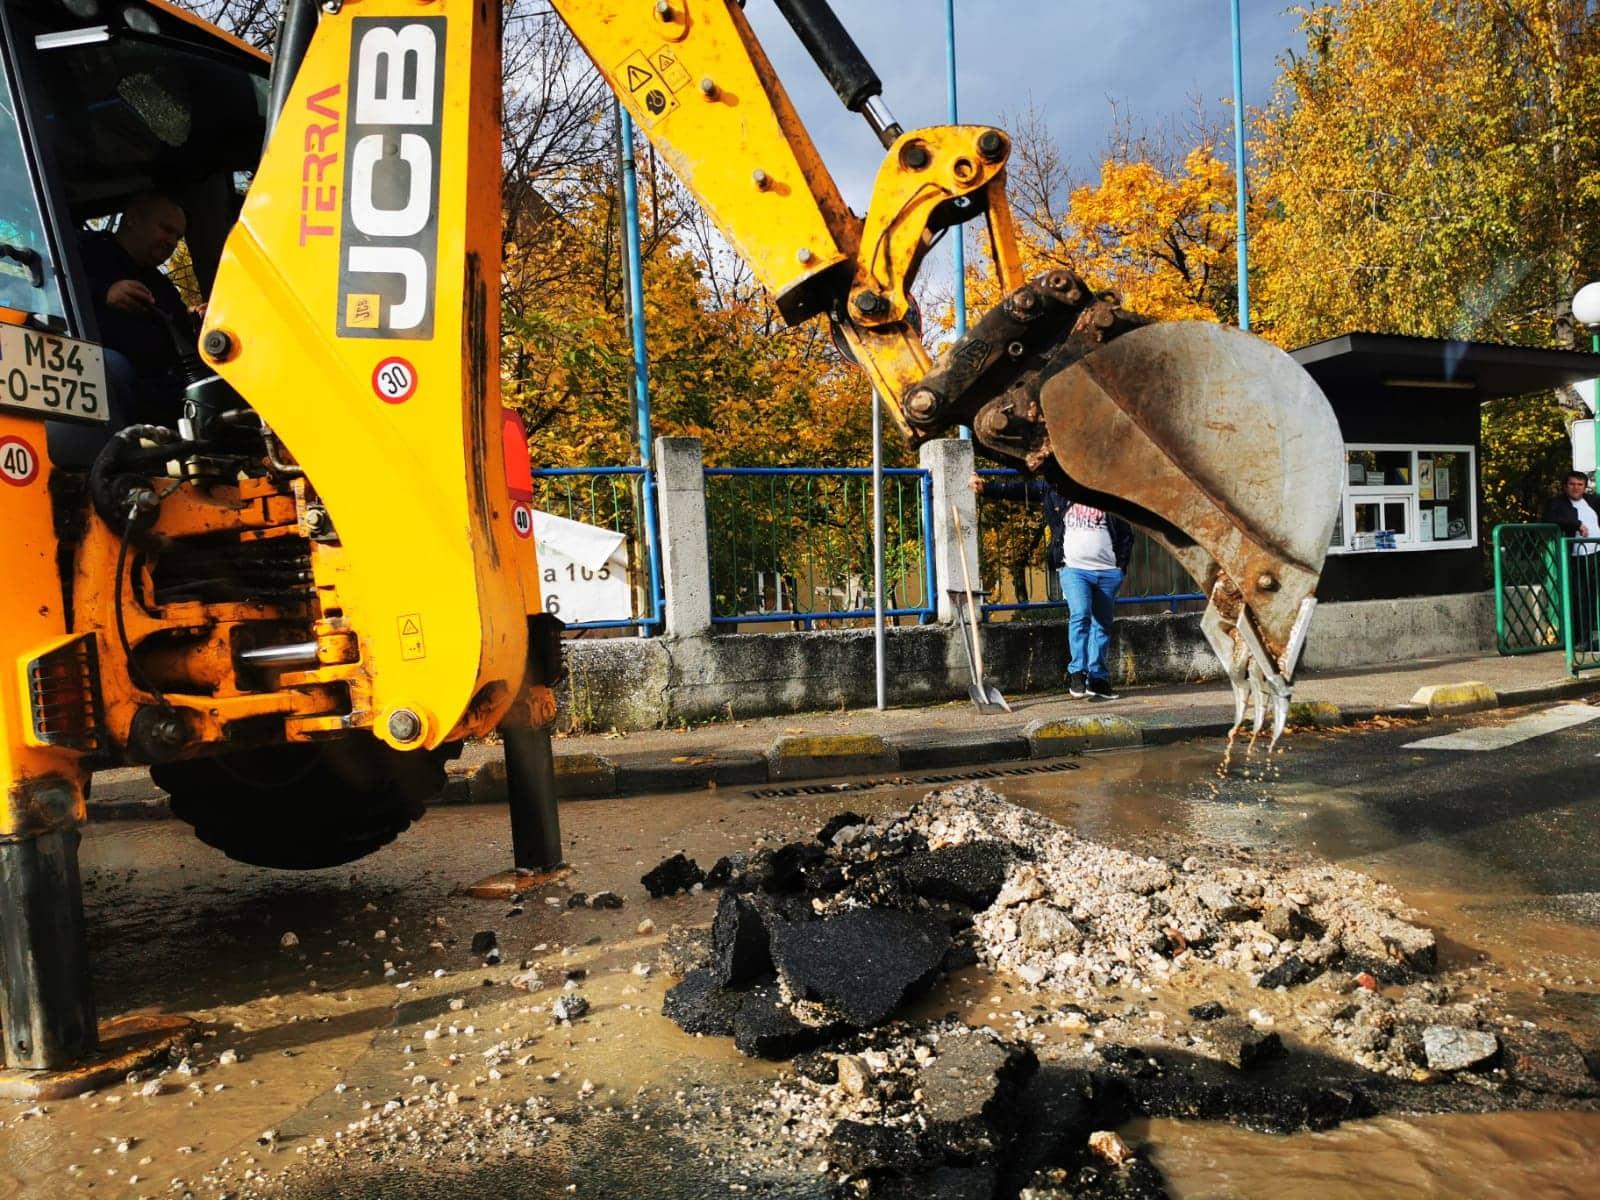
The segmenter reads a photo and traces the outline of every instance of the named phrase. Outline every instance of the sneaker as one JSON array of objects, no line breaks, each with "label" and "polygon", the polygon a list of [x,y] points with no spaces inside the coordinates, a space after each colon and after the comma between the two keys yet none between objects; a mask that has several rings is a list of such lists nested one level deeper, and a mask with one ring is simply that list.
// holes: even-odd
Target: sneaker
[{"label": "sneaker", "polygon": [[1070,673],[1069,678],[1069,695],[1076,698],[1084,698],[1088,693],[1086,677],[1083,673]]},{"label": "sneaker", "polygon": [[1088,682],[1088,694],[1090,699],[1105,700],[1114,700],[1119,698],[1108,679],[1095,679]]}]

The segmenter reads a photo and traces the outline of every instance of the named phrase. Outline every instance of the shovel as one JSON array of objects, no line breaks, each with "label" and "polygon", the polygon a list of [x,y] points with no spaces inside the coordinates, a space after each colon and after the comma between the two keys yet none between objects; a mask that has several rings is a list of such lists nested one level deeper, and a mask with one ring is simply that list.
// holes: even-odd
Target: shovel
[{"label": "shovel", "polygon": [[952,504],[952,509],[965,587],[966,611],[964,620],[957,603],[958,622],[962,627],[962,638],[971,676],[969,695],[977,709],[982,713],[1011,712],[1009,706],[998,690],[984,679],[981,642],[977,621],[977,615],[969,569],[964,550],[964,536],[958,508]]}]

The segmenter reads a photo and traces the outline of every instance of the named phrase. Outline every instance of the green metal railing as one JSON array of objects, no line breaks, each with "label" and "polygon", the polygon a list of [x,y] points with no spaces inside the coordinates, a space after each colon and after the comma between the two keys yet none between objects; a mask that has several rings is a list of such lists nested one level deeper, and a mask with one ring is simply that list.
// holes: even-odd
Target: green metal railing
[{"label": "green metal railing", "polygon": [[1600,538],[1563,538],[1558,542],[1564,640],[1568,670],[1573,674],[1600,668],[1600,646],[1597,642],[1597,634],[1600,630],[1600,573]]},{"label": "green metal railing", "polygon": [[1492,539],[1497,643],[1501,655],[1538,653],[1562,648],[1567,624],[1564,618],[1563,558],[1559,528],[1552,524],[1505,524],[1494,527]]}]

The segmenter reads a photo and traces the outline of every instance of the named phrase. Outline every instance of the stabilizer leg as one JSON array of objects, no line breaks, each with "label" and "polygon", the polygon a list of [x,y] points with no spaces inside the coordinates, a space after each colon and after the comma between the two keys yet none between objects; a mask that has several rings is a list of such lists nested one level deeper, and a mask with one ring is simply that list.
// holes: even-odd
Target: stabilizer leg
[{"label": "stabilizer leg", "polygon": [[543,872],[559,867],[563,860],[555,781],[554,756],[548,728],[501,728],[505,755],[508,801],[512,829],[514,866],[520,871]]},{"label": "stabilizer leg", "polygon": [[97,1049],[97,1031],[77,857],[80,834],[69,827],[0,842],[0,950],[4,959],[3,983],[0,987],[0,1021],[5,1033],[4,1062],[12,1069],[59,1070],[82,1060]]},{"label": "stabilizer leg", "polygon": [[178,1014],[130,1014],[112,1018],[97,1027],[77,858],[80,834],[71,827],[9,838],[0,845],[0,1021],[3,1026],[5,1067],[0,1070],[0,1098],[33,1101],[61,1099],[123,1080],[132,1071],[144,1069],[193,1035],[193,1022]]}]

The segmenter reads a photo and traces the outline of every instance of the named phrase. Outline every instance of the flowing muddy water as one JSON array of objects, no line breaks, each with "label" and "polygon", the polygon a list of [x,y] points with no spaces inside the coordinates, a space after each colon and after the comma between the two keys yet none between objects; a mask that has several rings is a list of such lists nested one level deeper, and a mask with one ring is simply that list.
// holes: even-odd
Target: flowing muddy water
[{"label": "flowing muddy water", "polygon": [[[684,1096],[715,1095],[735,1125],[738,1100],[760,1095],[783,1067],[742,1058],[725,1039],[686,1037],[659,1014],[669,980],[653,963],[669,928],[708,923],[716,894],[647,901],[638,876],[680,848],[705,865],[766,833],[776,842],[806,833],[846,806],[869,816],[907,807],[928,785],[892,784],[800,798],[729,791],[565,805],[562,815],[576,889],[622,893],[623,910],[567,909],[530,894],[521,912],[451,892],[510,860],[504,813],[492,808],[437,809],[393,846],[347,869],[296,874],[262,872],[230,863],[172,822],[91,826],[82,853],[102,1012],[185,1011],[199,1020],[193,1076],[168,1075],[155,1097],[127,1084],[29,1116],[29,1105],[0,1104],[0,1194],[32,1197],[256,1194],[353,1197],[726,1195],[739,1178],[709,1178],[686,1141]],[[1515,828],[1498,869],[1487,873],[1481,843],[1423,836],[1371,807],[1367,783],[1307,768],[1335,739],[1301,734],[1282,756],[1236,755],[1230,776],[1217,778],[1220,742],[1091,755],[1060,771],[993,779],[994,788],[1095,841],[1163,854],[1203,843],[1324,858],[1389,881],[1441,931],[1442,966],[1488,970],[1505,1008],[1544,1020],[1555,1014],[1586,1046],[1594,1043],[1600,934],[1580,901],[1552,907],[1518,867]],[[1176,1196],[1600,1195],[1586,1147],[1600,1142],[1600,1114],[1550,1113],[1377,1118],[1324,1133],[1275,1137],[1210,1123],[1143,1121],[1125,1131],[1151,1150]],[[959,973],[907,1016],[956,1015],[1012,1033],[1018,1017],[1057,1000],[976,968]],[[413,1124],[392,1135],[355,1128],[396,1097],[428,1097]],[[548,1009],[569,976],[592,1010],[570,1026],[553,1023]],[[1295,1002],[1241,986],[1228,996],[1205,993],[1241,1010]],[[489,967],[467,949],[474,931],[495,929],[505,961]],[[1119,998],[1130,1006],[1181,1008],[1181,995]],[[506,987],[526,962],[541,980],[534,992]],[[501,1154],[487,1167],[457,1162],[476,1146]]]}]

